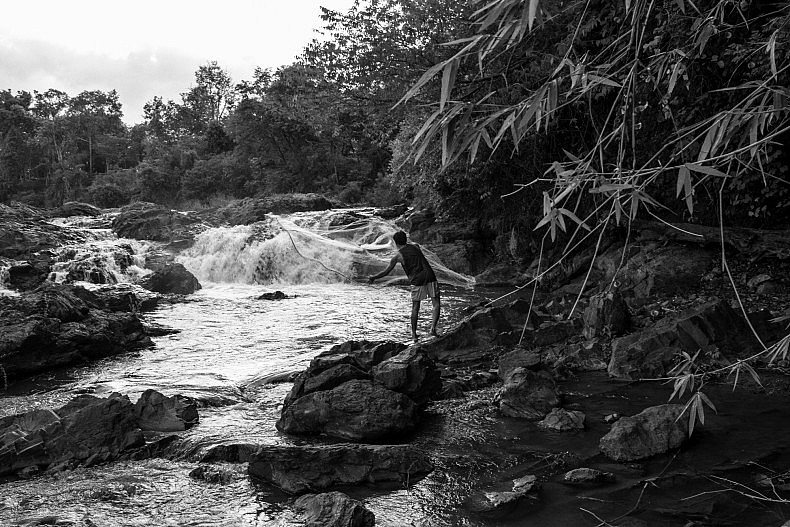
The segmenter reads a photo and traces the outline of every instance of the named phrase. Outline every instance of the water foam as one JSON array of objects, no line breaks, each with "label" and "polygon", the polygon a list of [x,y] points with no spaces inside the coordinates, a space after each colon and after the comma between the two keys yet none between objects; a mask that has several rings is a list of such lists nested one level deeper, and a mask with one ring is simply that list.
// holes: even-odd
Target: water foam
[{"label": "water foam", "polygon": [[[381,272],[388,264],[396,250],[390,236],[399,229],[393,223],[374,216],[367,216],[355,211],[331,211],[320,213],[303,213],[280,217],[272,215],[266,221],[253,224],[210,229],[198,235],[193,246],[182,253],[177,259],[202,281],[231,283],[264,284],[278,283],[289,284],[334,283],[346,281],[366,281],[368,276]],[[466,287],[473,285],[473,278],[449,270],[433,252],[422,248],[441,282]],[[406,283],[405,275],[398,265],[393,272],[379,283]]]}]

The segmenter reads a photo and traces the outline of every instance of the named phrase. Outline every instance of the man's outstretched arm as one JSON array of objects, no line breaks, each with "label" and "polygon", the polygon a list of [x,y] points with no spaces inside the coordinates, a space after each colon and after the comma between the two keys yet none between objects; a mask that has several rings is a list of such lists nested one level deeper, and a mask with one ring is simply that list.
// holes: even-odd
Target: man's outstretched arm
[{"label": "man's outstretched arm", "polygon": [[369,283],[373,283],[377,279],[381,278],[389,274],[394,268],[399,261],[398,256],[394,256],[391,260],[388,266],[385,270],[378,274],[369,276]]}]

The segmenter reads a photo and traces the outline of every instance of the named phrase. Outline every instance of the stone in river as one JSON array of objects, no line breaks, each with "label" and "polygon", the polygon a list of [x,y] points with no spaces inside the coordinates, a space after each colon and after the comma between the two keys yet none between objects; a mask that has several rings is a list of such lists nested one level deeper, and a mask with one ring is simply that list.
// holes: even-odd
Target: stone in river
[{"label": "stone in river", "polygon": [[145,431],[160,431],[164,432],[175,431],[182,431],[188,429],[199,421],[197,406],[194,400],[178,395],[167,397],[157,391],[150,389],[142,393],[135,406],[135,412],[141,429]]},{"label": "stone in river", "polygon": [[276,425],[283,432],[300,435],[313,435],[324,434],[349,441],[373,441],[400,435],[415,429],[418,419],[417,406],[410,398],[371,381],[361,380],[352,380],[330,390],[314,392],[299,398],[283,409],[281,416]]},{"label": "stone in river", "polygon": [[333,444],[314,446],[285,446],[267,445],[261,447],[249,457],[248,471],[250,476],[263,480],[293,494],[318,491],[345,486],[391,483],[406,484],[413,483],[433,469],[431,462],[424,453],[408,445]]},{"label": "stone in river", "polygon": [[635,461],[666,452],[679,446],[688,439],[688,419],[685,415],[680,417],[683,412],[683,405],[673,404],[666,404],[647,408],[634,416],[620,418],[612,427],[609,433],[602,437],[599,444],[602,452],[616,461]]},{"label": "stone in river", "polygon": [[300,523],[306,527],[373,527],[375,523],[375,516],[360,501],[352,499],[343,493],[335,491],[321,494],[309,494],[299,497],[293,505],[298,514]]}]

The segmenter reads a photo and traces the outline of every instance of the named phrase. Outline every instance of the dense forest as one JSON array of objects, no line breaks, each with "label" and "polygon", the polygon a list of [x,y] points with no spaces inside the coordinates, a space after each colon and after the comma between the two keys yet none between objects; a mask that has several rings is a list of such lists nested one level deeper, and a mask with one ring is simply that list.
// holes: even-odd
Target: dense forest
[{"label": "dense forest", "polygon": [[308,44],[292,65],[254,71],[252,79],[236,81],[215,61],[198,66],[192,85],[175,101],[155,97],[144,106],[144,123],[125,126],[117,92],[87,91],[72,96],[52,88],[42,93],[8,89],[0,91],[0,198],[53,207],[72,199],[112,208],[138,199],[189,208],[234,198],[293,192],[321,192],[344,203],[388,204],[407,201],[433,206],[446,216],[473,217],[494,231],[530,238],[536,223],[550,227],[553,236],[569,222],[583,225],[592,211],[630,217],[646,206],[651,213],[662,210],[687,221],[710,221],[724,213],[738,222],[763,227],[787,223],[790,206],[788,138],[790,67],[790,9],[785,2],[710,0],[635,0],[622,2],[545,0],[499,0],[492,2],[441,0],[358,0],[348,12],[323,11],[321,37]]}]

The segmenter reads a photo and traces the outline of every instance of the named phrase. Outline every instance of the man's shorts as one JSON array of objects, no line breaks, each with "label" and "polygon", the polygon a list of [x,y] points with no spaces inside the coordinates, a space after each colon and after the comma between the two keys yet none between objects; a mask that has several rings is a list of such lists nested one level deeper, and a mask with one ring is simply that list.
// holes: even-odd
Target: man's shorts
[{"label": "man's shorts", "polygon": [[434,298],[438,299],[440,296],[438,281],[434,281],[421,286],[415,285],[410,285],[412,302],[417,302],[423,299],[430,298]]}]

